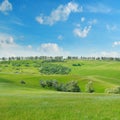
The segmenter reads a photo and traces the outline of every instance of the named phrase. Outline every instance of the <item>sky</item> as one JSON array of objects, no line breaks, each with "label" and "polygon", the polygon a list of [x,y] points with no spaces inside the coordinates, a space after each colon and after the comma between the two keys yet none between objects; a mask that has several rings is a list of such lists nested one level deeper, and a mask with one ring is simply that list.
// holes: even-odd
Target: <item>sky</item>
[{"label": "sky", "polygon": [[0,57],[33,56],[65,56],[63,57],[72,56],[91,56],[98,57],[96,56],[115,57],[120,57],[120,0],[0,0]]}]

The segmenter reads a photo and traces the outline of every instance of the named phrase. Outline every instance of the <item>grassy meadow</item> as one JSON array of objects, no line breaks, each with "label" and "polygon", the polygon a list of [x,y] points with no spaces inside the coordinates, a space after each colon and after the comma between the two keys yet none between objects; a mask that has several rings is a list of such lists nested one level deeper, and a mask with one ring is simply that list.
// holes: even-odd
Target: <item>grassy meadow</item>
[{"label": "grassy meadow", "polygon": [[[40,65],[43,60],[20,60],[16,61],[6,61],[8,62],[1,61],[0,64],[0,120],[120,120],[120,94],[106,94],[105,89],[109,88],[113,88],[120,85],[120,62],[116,61],[82,60],[66,60],[63,62],[54,62],[51,64],[57,64],[65,66],[70,68],[71,72],[67,75],[63,75],[57,74],[47,75],[40,73]],[[59,92],[52,89],[45,89],[40,86],[40,80],[50,80],[48,79],[60,81],[58,82],[65,83],[69,81],[77,81],[80,87],[81,92],[77,93],[69,92]],[[86,84],[90,81],[92,81],[95,92],[93,93],[85,93],[85,88]],[[27,83],[25,84],[21,84],[20,81],[23,80]],[[72,66],[77,63],[81,66]]]}]

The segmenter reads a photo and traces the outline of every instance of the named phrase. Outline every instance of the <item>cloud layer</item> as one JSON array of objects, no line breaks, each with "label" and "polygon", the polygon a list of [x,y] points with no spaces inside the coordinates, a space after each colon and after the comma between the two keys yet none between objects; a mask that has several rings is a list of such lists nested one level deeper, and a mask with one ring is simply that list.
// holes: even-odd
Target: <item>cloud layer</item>
[{"label": "cloud layer", "polygon": [[65,5],[61,5],[56,8],[58,9],[53,10],[49,16],[47,16],[41,15],[36,17],[36,21],[41,24],[52,25],[59,21],[66,21],[71,13],[82,12],[82,7],[77,4],[78,3],[73,2],[69,2],[69,3]]},{"label": "cloud layer", "polygon": [[14,37],[12,35],[0,33],[0,57],[4,57],[17,56],[65,56],[69,55],[69,52],[68,52],[64,50],[62,49],[64,48],[59,47],[59,45],[55,43],[44,43],[39,46],[36,46],[35,50],[34,48],[33,50],[33,46],[29,44],[30,45],[22,46],[16,43]]}]

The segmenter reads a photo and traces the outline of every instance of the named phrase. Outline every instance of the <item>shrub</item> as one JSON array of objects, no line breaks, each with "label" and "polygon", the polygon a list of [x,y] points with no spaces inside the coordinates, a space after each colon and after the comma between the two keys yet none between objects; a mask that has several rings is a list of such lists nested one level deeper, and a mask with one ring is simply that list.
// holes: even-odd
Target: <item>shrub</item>
[{"label": "shrub", "polygon": [[22,79],[20,83],[22,84],[26,84],[27,83],[23,80]]},{"label": "shrub", "polygon": [[93,93],[94,92],[93,83],[92,81],[89,81],[86,86],[85,91],[89,93]]},{"label": "shrub", "polygon": [[46,83],[46,81],[42,80],[40,80],[40,84],[42,88],[43,86],[43,88],[47,86]]},{"label": "shrub", "polygon": [[72,64],[72,66],[81,66],[81,64],[79,63],[77,64]]},{"label": "shrub", "polygon": [[47,80],[46,83],[47,87],[53,87],[53,80]]},{"label": "shrub", "polygon": [[57,84],[58,85],[54,88],[58,91],[66,91],[65,85],[61,83]]},{"label": "shrub", "polygon": [[109,93],[116,94],[120,94],[120,86],[118,86],[114,88],[109,88],[105,90],[105,93]]},{"label": "shrub", "polygon": [[65,87],[65,91],[68,92],[80,92],[80,89],[77,82],[76,81],[72,81],[72,82],[67,83]]}]

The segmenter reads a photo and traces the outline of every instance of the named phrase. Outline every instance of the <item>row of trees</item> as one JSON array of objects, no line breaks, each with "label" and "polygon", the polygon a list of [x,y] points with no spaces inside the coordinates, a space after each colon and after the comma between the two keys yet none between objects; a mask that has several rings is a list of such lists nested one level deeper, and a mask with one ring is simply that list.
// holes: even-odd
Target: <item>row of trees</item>
[{"label": "row of trees", "polygon": [[44,88],[50,88],[54,89],[58,91],[71,92],[80,92],[81,91],[79,85],[78,87],[78,83],[74,81],[66,83],[67,84],[59,83],[58,81],[54,80],[45,80],[47,81],[43,80],[40,80],[40,85]]},{"label": "row of trees", "polygon": [[82,57],[73,56],[69,56],[65,58],[62,56],[58,56],[54,57],[50,56],[32,56],[28,57],[7,57],[9,58],[5,57],[0,58],[1,61],[16,60],[41,60],[54,61],[52,62],[56,61],[60,62],[58,61],[71,60],[79,60],[77,59],[86,60],[113,60],[120,61],[120,58],[118,57],[88,57],[80,56]]},{"label": "row of trees", "polygon": [[[67,83],[59,83],[58,81],[54,80],[40,80],[40,83],[41,87],[45,88],[49,88],[54,89],[58,91],[69,92],[81,92],[81,90],[78,84],[79,83],[75,81],[71,81]],[[93,86],[92,81],[89,81],[87,84],[85,90],[86,88],[86,92],[91,93],[95,92],[94,91],[94,90]]]}]

